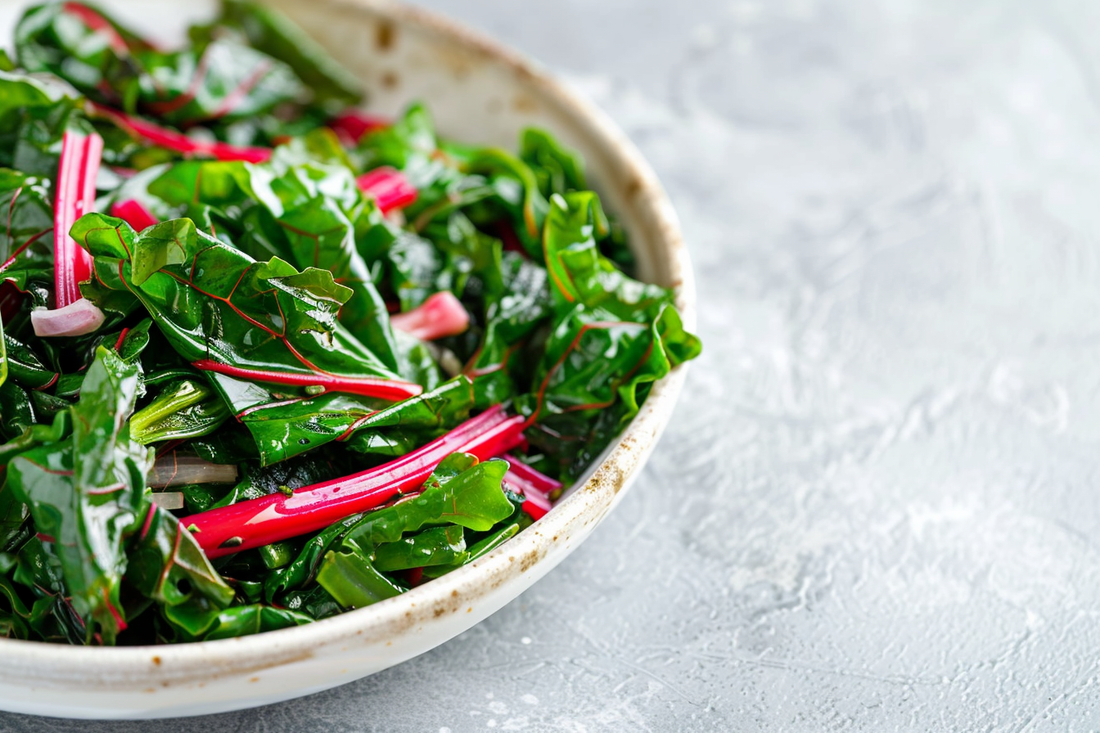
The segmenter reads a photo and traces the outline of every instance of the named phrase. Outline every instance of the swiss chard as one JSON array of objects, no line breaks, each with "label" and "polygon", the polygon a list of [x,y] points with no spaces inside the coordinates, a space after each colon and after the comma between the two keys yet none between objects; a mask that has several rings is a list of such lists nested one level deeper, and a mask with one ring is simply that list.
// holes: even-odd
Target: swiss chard
[{"label": "swiss chard", "polygon": [[[456,454],[443,461],[416,497],[366,515],[344,533],[339,548],[327,552],[317,572],[317,582],[345,607],[361,607],[398,594],[404,590],[378,571],[464,562],[465,543],[461,530],[486,531],[513,514],[515,508],[502,492],[501,483],[509,465],[502,461],[479,462],[471,456]],[[455,528],[432,532],[419,532],[422,528],[447,523]]]},{"label": "swiss chard", "polygon": [[671,290],[635,280],[625,231],[589,189],[582,158],[545,130],[523,130],[517,154],[449,139],[437,132],[426,105],[417,102],[392,121],[353,106],[364,101],[359,81],[302,31],[259,1],[225,0],[215,23],[192,27],[185,43],[172,47],[149,41],[94,6],[76,0],[31,6],[17,23],[14,58],[0,52],[0,229],[0,636],[76,644],[167,643],[229,638],[302,624],[389,598],[484,557],[543,516],[634,416],[657,380],[701,351],[697,338],[683,330]]},{"label": "swiss chard", "polygon": [[122,576],[126,568],[125,541],[138,521],[146,475],[151,464],[146,451],[130,441],[127,420],[137,400],[140,384],[139,368],[126,364],[108,350],[101,350],[86,376],[81,401],[73,408],[72,435],[66,440],[29,449],[12,459],[8,466],[8,486],[29,508],[40,536],[56,555],[73,607],[86,622],[89,638],[97,627],[108,644],[127,626],[121,610],[120,592]]}]

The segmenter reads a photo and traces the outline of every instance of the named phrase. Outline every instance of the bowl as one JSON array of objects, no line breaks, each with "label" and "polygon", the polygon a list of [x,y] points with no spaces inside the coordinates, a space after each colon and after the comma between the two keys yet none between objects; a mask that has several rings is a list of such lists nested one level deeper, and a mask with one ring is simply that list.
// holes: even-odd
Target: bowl
[{"label": "bowl", "polygon": [[[641,469],[668,422],[686,373],[682,365],[654,387],[641,411],[619,438],[544,518],[494,552],[469,565],[393,599],[309,625],[234,639],[165,646],[92,648],[0,639],[0,708],[13,712],[80,718],[147,718],[201,715],[273,703],[335,687],[398,664],[443,643],[498,611],[571,554],[614,508]],[[600,112],[528,60],[486,38],[423,10],[381,0],[271,0],[366,82],[372,111],[393,116],[415,98],[427,101],[442,133],[457,139],[514,149],[522,126],[545,126],[585,155],[592,179],[609,209],[619,214],[631,235],[642,278],[674,288],[687,327],[694,327],[694,291],[690,265],[673,210],[655,175],[623,133]],[[148,21],[150,2],[103,2],[103,6],[154,34],[171,20],[208,16],[215,10],[211,1],[175,0],[158,4],[155,24]],[[0,16],[6,39],[17,10],[8,8]]]}]

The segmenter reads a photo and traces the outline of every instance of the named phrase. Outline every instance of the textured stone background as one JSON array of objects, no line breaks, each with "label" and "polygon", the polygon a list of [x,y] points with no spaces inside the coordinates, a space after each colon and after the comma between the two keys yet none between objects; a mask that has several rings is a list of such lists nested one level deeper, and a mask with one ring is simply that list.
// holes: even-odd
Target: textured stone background
[{"label": "textured stone background", "polygon": [[1100,728],[1100,501],[1096,490],[1100,397],[1100,98],[1095,31],[1100,25],[1100,4],[1082,1],[810,0],[623,0],[534,2],[433,0],[422,3],[471,22],[551,65],[604,107],[633,136],[667,185],[683,219],[699,275],[705,357],[695,367],[673,425],[635,489],[588,543],[536,587],[487,622],[422,658],[340,689],[268,708],[196,720],[97,725],[0,714],[0,729],[14,731],[360,731],[465,733],[473,731],[1082,731]]}]

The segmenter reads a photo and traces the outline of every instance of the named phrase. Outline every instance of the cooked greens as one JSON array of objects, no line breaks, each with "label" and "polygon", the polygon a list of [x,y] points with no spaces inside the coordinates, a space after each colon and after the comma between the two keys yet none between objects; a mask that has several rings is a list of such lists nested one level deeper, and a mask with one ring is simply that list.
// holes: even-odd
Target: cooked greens
[{"label": "cooked greens", "polygon": [[587,186],[583,160],[544,130],[524,130],[517,155],[441,137],[425,104],[414,104],[397,120],[383,120],[358,110],[365,97],[356,79],[287,19],[256,3],[226,0],[219,19],[191,28],[186,46],[166,50],[87,3],[51,2],[26,9],[15,31],[14,55],[0,57],[0,276],[0,636],[75,644],[149,644],[227,638],[303,624],[397,595],[487,554],[541,517],[633,418],[655,382],[701,352],[699,340],[684,330],[670,290],[635,280],[623,230]]}]

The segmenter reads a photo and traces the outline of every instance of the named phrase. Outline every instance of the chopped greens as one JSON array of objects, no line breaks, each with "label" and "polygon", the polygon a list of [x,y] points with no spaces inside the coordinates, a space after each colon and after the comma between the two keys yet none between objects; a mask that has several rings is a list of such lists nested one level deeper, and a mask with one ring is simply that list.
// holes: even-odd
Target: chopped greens
[{"label": "chopped greens", "polygon": [[0,55],[0,204],[7,213],[0,235],[0,637],[74,644],[153,644],[229,638],[303,624],[398,595],[488,554],[544,515],[637,413],[654,383],[702,351],[698,339],[684,329],[670,290],[633,279],[625,233],[587,184],[583,160],[544,130],[527,129],[518,142],[518,153],[467,145],[438,134],[427,105],[416,103],[395,121],[368,114],[358,79],[286,18],[258,3],[224,0],[220,18],[191,28],[185,46],[166,49],[84,2],[50,2],[27,8],[15,30],[14,56]]}]

